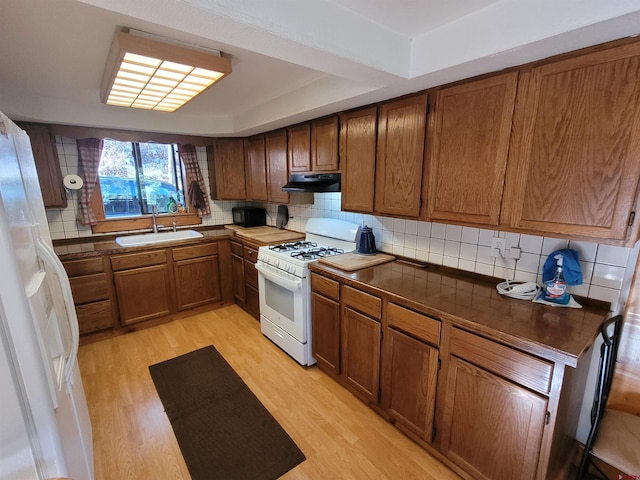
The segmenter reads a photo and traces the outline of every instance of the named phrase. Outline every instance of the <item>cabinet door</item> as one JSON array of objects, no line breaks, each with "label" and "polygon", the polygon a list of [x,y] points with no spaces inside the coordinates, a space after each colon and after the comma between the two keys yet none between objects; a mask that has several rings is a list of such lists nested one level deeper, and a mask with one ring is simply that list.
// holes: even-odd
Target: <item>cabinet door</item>
[{"label": "cabinet door", "polygon": [[172,312],[172,295],[169,273],[169,268],[167,264],[152,266],[119,271],[114,273],[114,277],[120,314],[121,325],[127,325],[167,315]]},{"label": "cabinet door", "polygon": [[342,210],[373,213],[374,200],[376,145],[377,107],[372,107],[365,109],[349,112],[340,115],[340,163],[342,178],[341,184]]},{"label": "cabinet door", "polygon": [[375,213],[408,217],[418,217],[420,213],[426,115],[427,107],[427,94],[423,94],[380,105],[379,109],[377,149],[375,181]]},{"label": "cabinet door", "polygon": [[268,201],[267,188],[267,174],[266,163],[265,142],[264,135],[257,135],[248,138],[246,141],[246,178],[247,200],[264,201]]},{"label": "cabinet door", "polygon": [[382,388],[383,394],[382,402],[388,411],[394,423],[399,427],[417,435],[428,442],[432,440],[433,424],[438,363],[438,350],[405,334],[392,329],[387,329],[385,334],[387,366],[388,372],[386,383]]},{"label": "cabinet door", "polygon": [[24,129],[30,138],[32,150],[35,162],[44,203],[45,207],[67,208],[67,198],[63,183],[63,179],[58,156],[55,144],[55,139],[47,125],[30,123],[21,123],[20,121],[19,126]]},{"label": "cabinet door", "polygon": [[176,291],[177,309],[179,311],[214,302],[221,300],[221,293],[219,273],[219,264],[217,255],[202,257],[178,261],[174,263],[174,271],[176,286]]},{"label": "cabinet door", "polygon": [[245,290],[244,265],[244,261],[243,258],[237,255],[232,255],[232,267],[233,277],[234,297],[236,302],[242,306],[244,306],[246,301]]},{"label": "cabinet door", "polygon": [[503,206],[503,222],[513,227],[548,234],[563,234],[608,239],[625,239],[640,174],[640,82],[640,44],[634,43],[539,66],[523,74],[519,84]]},{"label": "cabinet door", "polygon": [[379,395],[379,371],[381,327],[379,322],[348,307],[344,307],[342,316],[343,360],[343,371],[346,384],[354,393],[368,403],[376,405]]},{"label": "cabinet door", "polygon": [[214,139],[213,146],[207,146],[211,196],[215,200],[246,200],[244,142],[242,138],[222,138]]},{"label": "cabinet door", "polygon": [[340,307],[339,303],[315,292],[312,292],[311,301],[312,329],[312,353],[317,362],[319,368],[325,372],[337,378],[340,373]]},{"label": "cabinet door", "polygon": [[539,454],[547,409],[547,399],[522,387],[456,357],[451,357],[449,362],[442,434],[442,450],[445,455],[463,468],[475,478],[496,480],[529,479],[536,478]]},{"label": "cabinet door", "polygon": [[339,168],[338,143],[338,115],[327,118],[314,121],[311,126],[311,162],[313,171],[337,171]]},{"label": "cabinet door", "polygon": [[288,135],[287,149],[288,153],[288,164],[290,172],[307,172],[311,171],[310,142],[310,125],[307,123],[302,124],[289,127],[287,131]]},{"label": "cabinet door", "polygon": [[289,194],[282,191],[282,187],[288,182],[287,155],[287,138],[285,129],[280,131],[271,132],[265,135],[266,147],[267,169],[268,202],[276,203],[289,203]]},{"label": "cabinet door", "polygon": [[498,225],[508,153],[518,74],[513,72],[439,90],[436,97],[434,110],[430,114],[427,139],[429,153],[428,170],[425,186],[427,201],[427,220],[457,222],[493,226]]}]

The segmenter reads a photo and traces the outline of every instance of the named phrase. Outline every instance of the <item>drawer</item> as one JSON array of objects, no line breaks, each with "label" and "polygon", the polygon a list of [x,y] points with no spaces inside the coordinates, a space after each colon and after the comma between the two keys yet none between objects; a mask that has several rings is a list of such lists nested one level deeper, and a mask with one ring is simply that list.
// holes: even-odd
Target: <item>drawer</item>
[{"label": "drawer", "polygon": [[231,248],[232,254],[238,255],[239,256],[243,256],[243,245],[240,243],[231,241]]},{"label": "drawer", "polygon": [[244,246],[244,258],[249,261],[253,263],[256,263],[258,255],[258,250],[255,248]]},{"label": "drawer", "polygon": [[478,366],[519,384],[544,394],[549,394],[554,364],[517,350],[505,346],[484,338],[453,327],[451,336],[450,349],[451,354],[466,360]]},{"label": "drawer", "polygon": [[256,268],[254,263],[244,260],[244,275],[246,284],[250,285],[257,289],[258,289],[258,272]]},{"label": "drawer", "polygon": [[342,299],[345,305],[379,320],[381,315],[381,299],[367,293],[360,291],[348,286],[342,286]]},{"label": "drawer", "polygon": [[157,250],[145,252],[121,255],[111,257],[112,270],[116,271],[134,268],[163,264],[167,263],[167,258],[165,250]]},{"label": "drawer", "polygon": [[74,300],[74,305],[79,305],[100,300],[104,300],[110,298],[109,289],[106,274],[102,273],[97,274],[86,275],[69,279]]},{"label": "drawer", "polygon": [[102,257],[93,257],[93,258],[73,260],[63,262],[63,265],[69,277],[98,273],[104,272],[104,265]]},{"label": "drawer", "polygon": [[334,300],[339,301],[339,289],[340,287],[339,282],[336,281],[315,273],[311,273],[311,286],[312,290]]},{"label": "drawer", "polygon": [[389,303],[387,313],[388,325],[403,331],[419,339],[434,345],[439,345],[440,337],[440,330],[441,324],[439,320],[430,317],[413,311],[395,304]]},{"label": "drawer", "polygon": [[113,327],[113,313],[111,303],[108,299],[103,301],[77,306],[76,310],[78,321],[80,334],[84,334],[101,330]]},{"label": "drawer", "polygon": [[218,242],[214,242],[210,243],[185,247],[172,248],[173,260],[176,261],[195,258],[206,256],[216,255],[218,252]]}]

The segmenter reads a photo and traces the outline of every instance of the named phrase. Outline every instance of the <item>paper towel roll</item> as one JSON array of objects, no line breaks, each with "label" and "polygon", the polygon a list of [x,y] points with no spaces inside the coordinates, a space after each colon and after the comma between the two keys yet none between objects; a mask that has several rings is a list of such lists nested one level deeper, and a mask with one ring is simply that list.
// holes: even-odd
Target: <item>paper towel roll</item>
[{"label": "paper towel roll", "polygon": [[81,189],[83,185],[83,181],[82,178],[77,175],[66,175],[63,179],[63,183],[66,188],[73,190],[77,190]]}]

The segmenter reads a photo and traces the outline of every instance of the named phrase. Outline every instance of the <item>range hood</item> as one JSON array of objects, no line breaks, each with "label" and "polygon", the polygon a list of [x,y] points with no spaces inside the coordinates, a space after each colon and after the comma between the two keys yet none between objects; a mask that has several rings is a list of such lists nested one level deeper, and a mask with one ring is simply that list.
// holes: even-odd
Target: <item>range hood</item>
[{"label": "range hood", "polygon": [[320,173],[316,174],[310,173],[308,174],[291,174],[288,183],[282,187],[282,191],[293,192],[340,192],[341,173]]}]

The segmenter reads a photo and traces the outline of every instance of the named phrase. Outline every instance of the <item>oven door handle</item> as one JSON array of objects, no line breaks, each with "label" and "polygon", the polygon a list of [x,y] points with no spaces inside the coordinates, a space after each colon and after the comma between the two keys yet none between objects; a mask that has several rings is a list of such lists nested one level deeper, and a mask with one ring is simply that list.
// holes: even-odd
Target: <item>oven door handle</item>
[{"label": "oven door handle", "polygon": [[259,273],[272,282],[288,290],[293,291],[297,290],[302,288],[302,280],[295,281],[285,277],[273,272],[259,263],[256,263],[255,266]]}]

